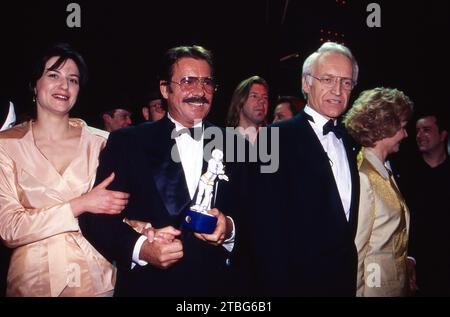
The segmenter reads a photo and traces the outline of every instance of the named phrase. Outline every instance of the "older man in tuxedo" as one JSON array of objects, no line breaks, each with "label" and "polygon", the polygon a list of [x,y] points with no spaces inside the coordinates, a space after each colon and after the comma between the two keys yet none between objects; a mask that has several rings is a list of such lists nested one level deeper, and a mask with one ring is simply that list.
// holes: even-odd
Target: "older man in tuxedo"
[{"label": "older man in tuxedo", "polygon": [[[166,53],[161,76],[160,89],[168,104],[168,115],[160,120],[113,132],[110,136],[106,147],[100,157],[100,163],[97,173],[97,183],[114,171],[116,177],[111,188],[131,193],[129,203],[121,215],[108,217],[88,215],[82,219],[82,230],[87,239],[108,259],[116,264],[118,268],[115,296],[203,296],[226,295],[229,270],[229,251],[233,248],[234,230],[233,220],[220,211],[230,206],[220,196],[226,192],[219,187],[216,205],[209,213],[217,217],[218,221],[214,232],[210,234],[201,234],[179,229],[186,209],[194,198],[201,174],[205,170],[204,149],[213,139],[201,133],[213,125],[204,120],[210,109],[215,89],[211,53],[200,46],[184,46],[171,49]],[[127,224],[136,224],[136,221],[150,223],[156,230],[152,235],[139,233]],[[187,128],[199,130],[193,135],[182,133]]]},{"label": "older man in tuxedo", "polygon": [[255,175],[255,198],[250,207],[254,211],[248,222],[250,230],[248,237],[252,256],[257,289],[265,295],[308,296],[354,296],[356,291],[357,254],[354,242],[359,196],[359,185],[355,154],[357,150],[340,123],[340,117],[347,107],[350,95],[358,77],[358,65],[349,49],[336,43],[326,43],[305,60],[303,67],[302,86],[307,102],[305,109],[294,118],[274,124],[268,129],[269,133],[279,132],[279,144],[270,144],[272,150],[279,150],[279,168],[276,173]]}]

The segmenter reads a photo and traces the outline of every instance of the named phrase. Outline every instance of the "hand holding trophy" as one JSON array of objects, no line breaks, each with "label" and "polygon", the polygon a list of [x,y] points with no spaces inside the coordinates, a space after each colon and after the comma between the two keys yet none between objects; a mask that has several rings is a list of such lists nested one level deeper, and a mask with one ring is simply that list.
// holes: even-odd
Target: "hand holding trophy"
[{"label": "hand holding trophy", "polygon": [[190,207],[186,212],[183,222],[183,226],[187,227],[193,231],[199,233],[204,233],[209,234],[213,232],[216,226],[217,220],[215,216],[209,214],[208,212],[211,208],[211,203],[215,186],[217,191],[218,180],[222,180],[229,181],[228,176],[225,174],[223,162],[223,152],[215,148],[212,152],[212,157],[208,162],[208,167],[206,172],[201,177],[198,186],[198,190],[195,204]]}]

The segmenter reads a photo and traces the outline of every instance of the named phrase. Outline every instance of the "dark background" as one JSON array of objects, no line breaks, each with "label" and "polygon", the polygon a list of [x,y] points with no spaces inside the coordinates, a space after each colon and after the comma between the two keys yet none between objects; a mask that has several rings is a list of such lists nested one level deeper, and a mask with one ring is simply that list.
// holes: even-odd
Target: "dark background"
[{"label": "dark background", "polygon": [[[38,54],[52,42],[63,41],[72,43],[85,57],[90,71],[90,80],[73,112],[73,116],[80,116],[92,124],[96,124],[100,110],[125,105],[133,108],[136,116],[146,91],[157,87],[157,72],[159,59],[168,48],[183,44],[197,44],[213,50],[216,60],[216,73],[220,88],[216,95],[209,119],[218,124],[223,124],[233,90],[242,79],[257,74],[265,78],[270,84],[272,105],[277,96],[286,94],[301,96],[300,83],[301,66],[304,58],[321,45],[321,40],[332,39],[345,43],[354,53],[360,65],[359,83],[352,95],[352,102],[362,90],[380,86],[393,87],[403,90],[415,103],[417,109],[437,107],[449,118],[448,90],[449,58],[447,49],[449,22],[449,2],[440,0],[418,1],[377,1],[381,6],[381,28],[369,28],[366,23],[368,13],[365,8],[373,1],[341,0],[291,1],[282,0],[172,1],[48,1],[20,2],[0,5],[1,65],[0,94],[8,96],[14,101],[19,112],[32,108],[31,97],[27,90],[30,71]],[[68,29],[66,6],[72,2],[81,4],[81,28]],[[291,54],[300,55],[280,62],[280,59]]]}]

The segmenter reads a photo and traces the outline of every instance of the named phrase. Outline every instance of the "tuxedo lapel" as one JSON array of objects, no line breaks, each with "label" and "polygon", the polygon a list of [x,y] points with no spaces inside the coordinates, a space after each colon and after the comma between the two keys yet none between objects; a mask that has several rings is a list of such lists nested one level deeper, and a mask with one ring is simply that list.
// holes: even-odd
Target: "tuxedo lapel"
[{"label": "tuxedo lapel", "polygon": [[357,167],[356,159],[359,148],[346,132],[342,138],[345,147],[351,175],[352,191],[349,220],[351,226],[355,231],[357,223],[357,211],[359,204],[359,175]]},{"label": "tuxedo lapel", "polygon": [[[161,127],[157,129],[157,133],[153,134],[152,140],[148,140],[149,146],[153,150],[147,155],[150,162],[150,167],[157,190],[168,212],[172,216],[179,216],[190,204],[191,200],[186,182],[185,173],[184,173],[175,139],[170,138],[175,127],[168,117],[166,117],[160,120]],[[209,152],[207,145],[215,140],[216,134],[211,135],[205,134],[203,148],[207,147]],[[207,168],[207,160],[211,157],[211,153],[207,153],[203,161],[202,174],[206,172]],[[204,124],[205,129],[212,126],[210,123],[205,121]],[[154,143],[157,139],[157,144]],[[213,147],[218,149],[218,146]]]},{"label": "tuxedo lapel", "polygon": [[[298,155],[302,156],[300,157],[306,156],[306,158],[316,165],[323,166],[327,166],[324,164],[329,164],[327,155],[316,135],[313,129],[310,125],[308,119],[310,116],[303,112],[298,115],[298,119],[296,123],[298,131],[293,133],[292,139],[293,143],[297,149]],[[300,136],[303,141],[299,141],[298,136]],[[332,173],[331,169],[330,167],[329,172]]]},{"label": "tuxedo lapel", "polygon": [[[168,212],[172,216],[178,216],[188,206],[191,201],[188,190],[182,165],[179,159],[179,155],[175,140],[171,138],[171,134],[174,128],[174,124],[166,116],[161,123],[161,127],[155,137],[151,142],[158,142],[156,151],[152,151],[149,158],[151,163],[150,167],[157,190]],[[174,158],[171,157],[173,153]]]},{"label": "tuxedo lapel", "polygon": [[[299,151],[308,157],[308,161],[312,166],[316,166],[320,167],[320,174],[326,173],[326,177],[330,182],[330,186],[334,186],[335,190],[332,192],[335,192],[338,198],[339,196],[338,190],[336,184],[328,155],[326,151],[325,151],[316,134],[308,121],[308,116],[306,112],[304,117],[302,112],[300,119],[300,126],[302,130],[299,135],[304,135],[305,144],[299,144]],[[339,203],[341,204],[339,198]]]},{"label": "tuxedo lapel", "polygon": [[[324,149],[312,127],[308,121],[308,115],[305,113],[301,113],[298,123],[301,130],[298,135],[304,135],[305,144],[298,144],[299,151],[308,157],[307,162],[312,167],[314,166],[317,171],[313,177],[319,177],[322,179],[324,187],[330,187],[329,194],[328,200],[331,201],[331,205],[336,206],[331,211],[343,226],[348,226],[351,222],[352,216],[350,213],[350,221],[347,221],[342,203],[332,169],[330,163],[328,155]],[[348,155],[350,168],[352,169],[351,159]],[[352,170],[352,185],[354,182]],[[352,196],[352,205],[353,201],[354,196]]]}]

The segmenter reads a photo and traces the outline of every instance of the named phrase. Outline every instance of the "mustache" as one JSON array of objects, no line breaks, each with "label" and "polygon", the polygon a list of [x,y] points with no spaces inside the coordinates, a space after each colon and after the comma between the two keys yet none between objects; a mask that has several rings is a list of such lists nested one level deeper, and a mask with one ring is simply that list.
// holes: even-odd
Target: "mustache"
[{"label": "mustache", "polygon": [[200,97],[190,97],[183,99],[183,102],[188,103],[209,103],[208,99],[206,97],[202,96]]}]

